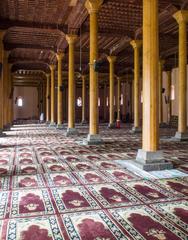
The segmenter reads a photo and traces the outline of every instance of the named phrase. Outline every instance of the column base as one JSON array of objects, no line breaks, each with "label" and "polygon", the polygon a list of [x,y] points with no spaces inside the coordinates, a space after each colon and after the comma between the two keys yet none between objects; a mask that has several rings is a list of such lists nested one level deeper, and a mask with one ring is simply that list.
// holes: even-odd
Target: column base
[{"label": "column base", "polygon": [[152,152],[142,150],[144,149],[139,149],[137,154],[136,161],[133,161],[132,164],[141,169],[147,171],[155,171],[168,169],[172,169],[173,167],[172,163],[165,161],[163,156],[163,152],[162,151],[158,151]]},{"label": "column base", "polygon": [[56,127],[56,123],[54,122],[50,122],[49,127]]},{"label": "column base", "polygon": [[139,127],[133,127],[131,131],[133,133],[141,133],[142,131],[143,130]]},{"label": "column base", "polygon": [[83,125],[87,124],[87,121],[85,120],[84,119],[81,123],[81,125]]},{"label": "column base", "polygon": [[109,129],[114,129],[116,127],[115,124],[116,123],[109,123],[108,126]]},{"label": "column base", "polygon": [[75,128],[67,128],[66,137],[77,135],[78,135],[78,130]]},{"label": "column base", "polygon": [[177,131],[175,135],[172,139],[175,141],[188,141],[188,132],[182,133],[178,132]]},{"label": "column base", "polygon": [[57,124],[56,127],[56,129],[64,129],[65,128],[63,124]]},{"label": "column base", "polygon": [[6,135],[7,134],[3,133],[3,131],[4,130],[0,129],[0,137],[6,137]]},{"label": "column base", "polygon": [[83,142],[84,145],[99,145],[104,143],[103,140],[102,140],[100,135],[98,134],[88,134],[87,139],[84,139]]},{"label": "column base", "polygon": [[12,124],[6,124],[3,128],[4,131],[10,131],[11,125]]}]

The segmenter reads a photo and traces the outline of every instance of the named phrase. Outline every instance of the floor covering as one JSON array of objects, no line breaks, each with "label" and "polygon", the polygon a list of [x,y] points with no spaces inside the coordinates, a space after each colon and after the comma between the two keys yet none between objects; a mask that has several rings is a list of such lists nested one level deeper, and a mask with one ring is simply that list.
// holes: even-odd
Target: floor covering
[{"label": "floor covering", "polygon": [[[124,126],[120,129],[109,129],[104,125],[100,127],[100,133],[105,142],[99,146],[84,146],[80,144],[88,131],[88,126],[78,126],[79,136],[65,138],[66,129],[60,130],[49,128],[44,124],[33,124],[15,125],[10,131],[6,132],[7,136],[0,138],[0,240],[110,240],[118,239],[123,240],[128,239],[145,240],[174,240],[178,239],[187,240],[188,232],[188,142],[171,142],[162,140],[160,145],[166,160],[172,162],[175,168],[171,171],[156,172],[144,174],[143,170],[135,171],[130,168],[123,168],[118,162],[122,160],[127,161],[136,157],[137,151],[141,146],[141,134],[132,134],[129,126]],[[161,129],[161,137],[171,136],[175,133],[175,129]]]}]

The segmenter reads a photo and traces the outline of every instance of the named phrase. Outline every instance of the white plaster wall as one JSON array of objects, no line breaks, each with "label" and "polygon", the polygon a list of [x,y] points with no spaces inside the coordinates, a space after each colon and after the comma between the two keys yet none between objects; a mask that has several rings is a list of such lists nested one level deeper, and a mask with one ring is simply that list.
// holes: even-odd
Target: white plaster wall
[{"label": "white plaster wall", "polygon": [[[174,115],[178,116],[178,68],[174,68],[172,71],[172,85],[174,85],[175,89],[175,98],[176,99],[172,100],[172,115]],[[164,122],[167,122],[167,104],[165,104],[165,100],[163,95],[163,116]],[[163,87],[166,89],[165,94],[166,96],[167,90],[167,76],[166,72],[163,72]],[[188,124],[188,87],[187,89],[187,126]],[[188,64],[187,66],[187,87],[188,85]]]},{"label": "white plaster wall", "polygon": [[[38,92],[36,87],[14,87],[14,100],[13,104],[14,108],[14,120],[15,120],[19,118],[21,119],[25,119],[38,118],[38,106],[37,108],[38,102]],[[16,103],[15,105],[15,101],[16,97],[22,97],[23,99],[23,107],[18,107]]]}]

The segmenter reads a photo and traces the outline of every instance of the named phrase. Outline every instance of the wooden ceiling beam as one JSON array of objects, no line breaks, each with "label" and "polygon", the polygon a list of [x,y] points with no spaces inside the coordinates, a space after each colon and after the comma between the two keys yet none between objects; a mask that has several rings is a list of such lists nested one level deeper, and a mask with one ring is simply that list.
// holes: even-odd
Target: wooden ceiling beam
[{"label": "wooden ceiling beam", "polygon": [[34,44],[30,43],[32,44],[20,43],[10,43],[6,42],[5,41],[4,46],[7,51],[10,50],[12,50],[16,48],[32,49],[48,50],[51,50],[55,52],[57,51],[57,48],[53,46],[54,47],[50,46],[46,46],[39,44]]},{"label": "wooden ceiling beam", "polygon": [[4,30],[13,27],[19,27],[36,28],[40,29],[55,30],[59,30],[65,33],[69,32],[68,31],[68,25],[60,25],[51,23],[39,22],[33,22],[25,21],[15,20],[5,19],[1,18],[0,21],[0,29]]}]

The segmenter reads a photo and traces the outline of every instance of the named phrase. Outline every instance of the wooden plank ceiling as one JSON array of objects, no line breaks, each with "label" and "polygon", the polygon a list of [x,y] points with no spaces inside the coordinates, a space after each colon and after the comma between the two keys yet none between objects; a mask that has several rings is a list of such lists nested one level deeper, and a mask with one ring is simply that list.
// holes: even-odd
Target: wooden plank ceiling
[{"label": "wooden plank ceiling", "polygon": [[[4,41],[5,50],[10,51],[9,58],[9,62],[13,64],[13,72],[20,69],[49,71],[48,65],[57,62],[55,53],[60,50],[66,53],[63,65],[63,71],[68,71],[68,46],[65,39],[65,34],[72,32],[77,33],[79,36],[76,46],[75,60],[76,70],[84,73],[88,73],[89,49],[89,19],[88,14],[84,6],[85,0],[4,0],[0,2],[0,30],[6,30]],[[142,39],[142,0],[105,0],[103,5],[99,14],[99,58],[103,63],[100,71],[104,73],[108,73],[108,63],[105,57],[110,54],[117,56],[116,70],[116,74],[123,75],[132,72],[133,64],[133,50],[128,42],[133,39]],[[178,25],[171,15],[179,9],[188,9],[188,0],[159,0],[160,45],[160,56],[166,60],[166,68],[171,68],[177,66],[178,36]]]}]

